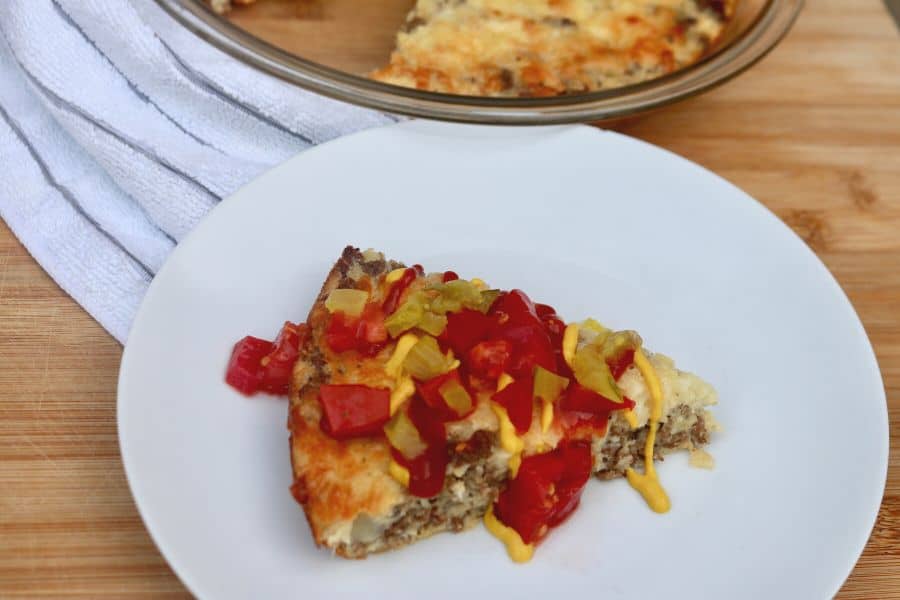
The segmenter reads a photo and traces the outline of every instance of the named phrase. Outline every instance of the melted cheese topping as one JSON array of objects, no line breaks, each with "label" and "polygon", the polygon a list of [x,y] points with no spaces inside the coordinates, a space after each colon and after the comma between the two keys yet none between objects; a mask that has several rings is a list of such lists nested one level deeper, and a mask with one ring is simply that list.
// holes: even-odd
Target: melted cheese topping
[{"label": "melted cheese topping", "polygon": [[670,501],[657,476],[654,465],[654,445],[662,410],[663,398],[661,385],[654,368],[640,349],[635,352],[634,360],[646,383],[650,393],[651,402],[650,421],[650,428],[645,447],[645,474],[640,474],[630,468],[626,472],[627,479],[631,486],[639,492],[652,510],[658,513],[668,512],[671,506]]},{"label": "melted cheese topping", "polygon": [[715,466],[714,457],[703,449],[699,448],[696,448],[691,451],[689,459],[689,465],[696,468],[707,469],[712,470]]},{"label": "melted cheese topping", "polygon": [[503,542],[511,559],[515,562],[522,563],[530,561],[533,556],[534,550],[534,544],[525,544],[519,534],[513,529],[505,525],[496,518],[493,511],[493,505],[491,505],[485,515],[484,522],[486,527],[489,532]]},{"label": "melted cheese topping", "polygon": [[488,96],[545,96],[592,91],[636,83],[662,75],[695,62],[720,35],[732,13],[733,0],[728,0],[717,10],[706,0],[471,0],[451,2],[444,0],[418,0],[407,18],[406,28],[397,35],[396,47],[387,66],[371,75],[376,79],[403,86],[448,93]]}]

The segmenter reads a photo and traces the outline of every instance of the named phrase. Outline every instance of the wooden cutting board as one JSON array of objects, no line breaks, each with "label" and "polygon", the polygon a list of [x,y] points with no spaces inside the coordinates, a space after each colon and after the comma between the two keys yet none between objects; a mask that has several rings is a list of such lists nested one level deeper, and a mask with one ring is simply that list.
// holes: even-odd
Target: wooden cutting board
[{"label": "wooden cutting board", "polygon": [[[787,41],[751,71],[713,92],[621,126],[622,131],[674,151],[717,172],[762,201],[789,224],[825,261],[854,303],[873,342],[884,375],[892,425],[891,469],[882,509],[869,545],[839,596],[844,599],[900,599],[900,301],[900,35],[879,0],[811,0]],[[121,465],[116,438],[115,391],[121,348],[38,267],[4,225],[0,224],[0,598],[18,594],[46,596],[187,597],[187,592],[155,548],[134,508]],[[358,52],[335,45],[328,52]],[[852,444],[852,431],[836,443]]]}]

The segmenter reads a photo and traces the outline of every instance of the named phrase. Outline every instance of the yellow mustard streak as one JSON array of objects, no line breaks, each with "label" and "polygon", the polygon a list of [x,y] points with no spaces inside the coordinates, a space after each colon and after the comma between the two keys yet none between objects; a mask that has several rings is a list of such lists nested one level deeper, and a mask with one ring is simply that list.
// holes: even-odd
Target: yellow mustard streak
[{"label": "yellow mustard streak", "polygon": [[546,433],[549,429],[553,421],[554,415],[554,407],[553,402],[549,401],[545,398],[541,398],[542,402],[541,421],[541,428],[543,433]]},{"label": "yellow mustard streak", "polygon": [[565,327],[562,345],[562,350],[564,359],[567,365],[572,366],[572,362],[576,351],[579,338],[580,329],[578,323],[571,323]]},{"label": "yellow mustard streak", "polygon": [[399,378],[397,385],[390,395],[390,406],[389,408],[390,416],[393,416],[400,407],[410,398],[415,394],[415,387],[414,383],[408,374]]},{"label": "yellow mustard streak", "polygon": [[472,278],[469,282],[479,289],[485,289],[488,287],[486,283],[482,279],[478,278]]},{"label": "yellow mustard streak", "polygon": [[508,463],[513,479],[516,475],[521,461],[521,454],[524,448],[524,442],[516,433],[515,427],[511,422],[505,408],[499,404],[492,401],[491,406],[498,419],[499,425],[499,435],[501,447],[511,455]]},{"label": "yellow mustard streak", "polygon": [[391,459],[390,461],[388,470],[390,475],[403,486],[408,488],[410,476],[409,471],[404,467]]},{"label": "yellow mustard streak", "polygon": [[511,456],[508,460],[508,465],[510,472],[510,478],[514,480],[517,476],[519,468],[521,467],[522,457],[521,453],[518,453]]},{"label": "yellow mustard streak", "polygon": [[640,349],[635,352],[634,361],[641,373],[649,389],[651,401],[650,420],[650,428],[645,447],[645,474],[640,474],[630,468],[626,472],[627,479],[631,486],[640,493],[652,510],[658,513],[668,512],[671,506],[670,500],[659,481],[655,470],[653,458],[656,434],[661,417],[663,400],[661,385],[655,369]]},{"label": "yellow mustard streak", "polygon": [[403,275],[406,269],[404,268],[399,268],[393,270],[386,275],[385,281],[389,284],[393,283],[399,280]]},{"label": "yellow mustard streak", "polygon": [[517,563],[524,563],[530,561],[533,556],[534,550],[534,544],[525,544],[520,535],[513,529],[505,525],[497,519],[493,512],[493,506],[490,506],[484,517],[484,522],[487,530],[504,544],[511,559]]},{"label": "yellow mustard streak", "polygon": [[[499,425],[499,432],[501,447],[511,454],[508,463],[512,479],[516,477],[521,461],[521,454],[524,448],[524,442],[517,434],[514,426],[510,420],[507,411],[503,406],[492,401],[491,406],[498,419]],[[502,373],[498,379],[497,392],[501,391],[515,381],[512,377],[506,373]]]},{"label": "yellow mustard streak", "polygon": [[410,333],[406,333],[399,338],[397,342],[394,350],[391,356],[385,365],[385,371],[388,376],[395,378],[399,376],[405,359],[413,346],[417,343],[419,338],[414,334]]}]

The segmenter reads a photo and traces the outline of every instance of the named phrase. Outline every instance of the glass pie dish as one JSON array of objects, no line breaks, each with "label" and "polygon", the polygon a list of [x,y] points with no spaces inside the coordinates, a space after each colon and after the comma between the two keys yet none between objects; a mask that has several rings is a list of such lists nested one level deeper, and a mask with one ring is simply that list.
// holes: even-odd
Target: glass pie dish
[{"label": "glass pie dish", "polygon": [[609,121],[637,115],[704,92],[742,73],[771,51],[790,29],[802,7],[804,0],[738,0],[735,14],[716,43],[696,63],[649,81],[600,91],[539,98],[505,98],[444,94],[386,84],[367,78],[365,74],[387,62],[397,32],[413,2],[409,0],[387,0],[361,3],[356,0],[261,0],[250,6],[237,8],[226,17],[215,14],[203,0],[155,0],[188,29],[236,59],[297,86],[348,102],[403,115],[463,122],[505,124],[544,124]]}]

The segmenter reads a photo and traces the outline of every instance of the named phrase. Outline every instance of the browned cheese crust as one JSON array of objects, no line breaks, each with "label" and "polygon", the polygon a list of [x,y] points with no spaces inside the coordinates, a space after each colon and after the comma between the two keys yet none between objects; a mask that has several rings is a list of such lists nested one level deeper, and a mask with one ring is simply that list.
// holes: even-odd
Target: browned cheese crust
[{"label": "browned cheese crust", "polygon": [[388,65],[372,74],[375,79],[402,86],[453,94],[508,97],[535,97],[587,92],[618,87],[653,79],[685,67],[699,60],[721,35],[733,13],[735,0],[419,0],[408,16],[403,32],[398,33],[395,49]]}]

